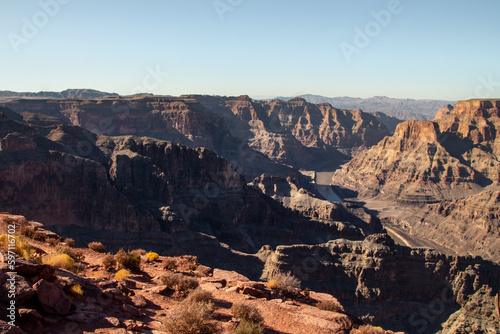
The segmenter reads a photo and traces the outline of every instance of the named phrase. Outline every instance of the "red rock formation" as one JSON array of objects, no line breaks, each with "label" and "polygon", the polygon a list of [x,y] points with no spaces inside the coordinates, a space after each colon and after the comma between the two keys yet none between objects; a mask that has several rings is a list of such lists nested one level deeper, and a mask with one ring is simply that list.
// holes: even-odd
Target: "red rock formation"
[{"label": "red rock formation", "polygon": [[292,99],[286,102],[281,100],[261,101],[252,100],[246,96],[236,97],[185,96],[199,100],[208,110],[218,114],[224,118],[230,131],[240,139],[248,141],[251,146],[273,160],[300,168],[319,170],[325,168],[330,168],[345,161],[348,155],[361,149],[372,146],[389,133],[387,129],[373,115],[357,110],[350,111],[337,109],[326,103],[316,105],[307,102],[301,98]]},{"label": "red rock formation", "polygon": [[[380,200],[387,201],[384,207],[389,209],[382,217],[390,219],[410,234],[431,240],[459,254],[477,254],[489,259],[500,260],[496,241],[499,228],[498,218],[490,213],[500,209],[500,206],[495,196],[500,180],[500,139],[497,134],[500,133],[500,118],[498,114],[499,100],[472,100],[458,102],[454,108],[446,107],[439,111],[434,121],[409,121],[399,124],[394,135],[383,139],[379,144],[360,154],[353,159],[334,175],[334,181],[338,185],[358,192],[358,198],[369,202],[368,206],[380,210],[381,206],[373,201]],[[418,210],[411,205],[439,203]]]},{"label": "red rock formation", "polygon": [[[157,237],[160,241],[174,233],[203,233],[226,243],[235,249],[256,253],[265,244],[304,242],[315,242],[319,234],[330,233],[334,235],[338,233],[338,227],[330,223],[335,217],[321,219],[304,217],[301,213],[290,211],[252,187],[248,187],[243,177],[225,160],[207,148],[193,149],[157,139],[130,136],[116,137],[98,136],[80,128],[41,114],[23,113],[26,122],[19,122],[0,116],[0,145],[0,183],[4,186],[0,196],[1,210],[17,212],[69,232],[74,225],[89,230],[104,232],[123,233],[133,240],[133,233],[156,233],[162,231],[164,235]],[[359,238],[364,224],[372,223],[368,221],[352,227],[351,233],[345,233],[345,237]],[[380,229],[380,222],[374,220],[372,225]]]}]

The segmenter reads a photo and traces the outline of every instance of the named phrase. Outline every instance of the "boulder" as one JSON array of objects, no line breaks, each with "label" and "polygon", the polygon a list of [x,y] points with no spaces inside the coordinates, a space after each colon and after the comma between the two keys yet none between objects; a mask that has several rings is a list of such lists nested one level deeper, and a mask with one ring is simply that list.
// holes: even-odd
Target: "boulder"
[{"label": "boulder", "polygon": [[132,306],[127,304],[123,304],[122,307],[124,312],[131,316],[133,316],[140,317],[142,314],[142,312],[135,307]]},{"label": "boulder", "polygon": [[51,313],[59,315],[65,315],[69,313],[71,309],[72,304],[69,298],[55,285],[44,280],[40,280],[40,281],[33,285],[33,287],[36,292],[39,301],[45,311]]},{"label": "boulder", "polygon": [[131,301],[134,306],[138,308],[142,308],[146,306],[147,306],[148,302],[142,295],[136,295],[131,297]]},{"label": "boulder", "polygon": [[22,329],[28,333],[33,334],[40,334],[43,330],[42,321],[41,323],[42,317],[37,310],[30,309],[26,309],[22,308],[18,310],[19,314],[19,325]]}]

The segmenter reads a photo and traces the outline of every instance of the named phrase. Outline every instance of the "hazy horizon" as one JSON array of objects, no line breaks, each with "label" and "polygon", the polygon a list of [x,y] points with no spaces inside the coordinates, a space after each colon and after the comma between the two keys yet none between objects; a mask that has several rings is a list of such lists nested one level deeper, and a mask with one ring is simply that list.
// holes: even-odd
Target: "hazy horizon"
[{"label": "hazy horizon", "polygon": [[500,96],[500,69],[496,61],[500,47],[496,42],[500,29],[496,14],[500,4],[496,1],[471,2],[450,0],[438,2],[402,0],[370,1],[322,1],[315,3],[295,1],[195,0],[188,3],[180,2],[97,1],[45,0],[22,2],[8,0],[3,2],[0,24],[2,35],[1,72],[0,89],[24,92],[61,91],[71,87],[83,87],[126,95],[142,92],[164,95],[200,94],[234,96],[247,95],[258,98],[310,94],[332,97],[344,96],[366,98],[377,96],[408,99],[462,100],[472,98],[492,98]]}]

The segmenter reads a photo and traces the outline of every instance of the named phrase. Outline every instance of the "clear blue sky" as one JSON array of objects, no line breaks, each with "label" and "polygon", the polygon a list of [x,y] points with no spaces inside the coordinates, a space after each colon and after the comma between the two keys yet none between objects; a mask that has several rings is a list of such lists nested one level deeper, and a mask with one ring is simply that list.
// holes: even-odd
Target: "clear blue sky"
[{"label": "clear blue sky", "polygon": [[[129,94],[142,88],[156,94],[178,95],[191,93],[262,96],[290,96],[308,93],[329,96],[371,97],[377,95],[404,98],[426,98],[455,100],[474,97],[500,97],[500,0],[467,1],[457,0],[400,0],[397,14],[391,14],[390,21],[377,29],[371,11],[387,10],[390,1],[312,0],[136,0],[44,0],[38,1],[0,0],[0,90],[29,91],[53,90],[60,91],[69,88],[90,88],[123,94]],[[358,53],[353,53],[349,63],[340,47],[343,43],[354,46],[355,28],[363,29],[373,27],[369,45],[358,44]],[[39,3],[67,2],[49,16]],[[148,77],[148,72],[155,69],[169,73],[156,81]],[[25,27],[30,24],[39,24],[36,34]],[[218,13],[214,4],[221,6],[219,11],[228,10]],[[493,85],[480,82],[493,80]]]}]

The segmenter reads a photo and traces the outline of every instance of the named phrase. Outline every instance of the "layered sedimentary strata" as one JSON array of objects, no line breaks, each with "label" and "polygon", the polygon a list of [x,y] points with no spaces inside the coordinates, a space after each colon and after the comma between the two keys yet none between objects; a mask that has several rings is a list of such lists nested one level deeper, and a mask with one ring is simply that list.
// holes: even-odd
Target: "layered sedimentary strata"
[{"label": "layered sedimentary strata", "polygon": [[289,272],[302,279],[302,283],[315,290],[334,293],[347,308],[355,311],[357,316],[369,313],[377,323],[408,333],[435,333],[442,329],[444,333],[462,333],[499,331],[500,327],[494,311],[494,296],[500,287],[499,266],[479,258],[448,256],[429,249],[413,249],[395,245],[387,235],[374,235],[368,237],[363,241],[337,240],[314,246],[297,245],[277,247],[275,251],[268,254],[264,278],[277,271]]}]

